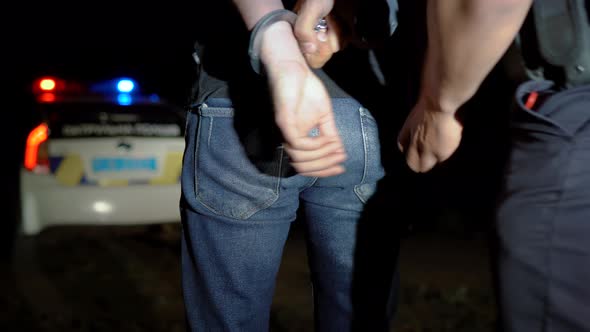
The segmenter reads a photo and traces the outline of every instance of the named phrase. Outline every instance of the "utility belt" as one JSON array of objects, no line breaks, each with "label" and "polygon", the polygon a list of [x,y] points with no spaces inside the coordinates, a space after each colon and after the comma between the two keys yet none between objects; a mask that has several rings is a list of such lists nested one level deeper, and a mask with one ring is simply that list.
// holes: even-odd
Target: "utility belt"
[{"label": "utility belt", "polygon": [[529,14],[524,23],[519,36],[517,40],[529,78],[536,79],[551,80],[558,86],[564,89],[590,84],[590,0],[535,0]]}]

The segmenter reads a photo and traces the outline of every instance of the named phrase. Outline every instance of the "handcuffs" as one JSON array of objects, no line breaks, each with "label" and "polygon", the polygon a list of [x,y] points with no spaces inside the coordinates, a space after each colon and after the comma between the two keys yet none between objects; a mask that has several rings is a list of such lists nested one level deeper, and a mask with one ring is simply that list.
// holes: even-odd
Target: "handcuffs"
[{"label": "handcuffs", "polygon": [[[250,63],[252,68],[257,74],[261,74],[262,68],[260,57],[261,42],[263,33],[268,27],[277,22],[281,21],[285,21],[294,26],[298,15],[288,9],[279,9],[271,12],[262,17],[256,24],[252,30],[250,37],[248,53],[250,58]],[[313,30],[317,32],[325,32],[328,28],[328,24],[326,18],[321,18]]]}]

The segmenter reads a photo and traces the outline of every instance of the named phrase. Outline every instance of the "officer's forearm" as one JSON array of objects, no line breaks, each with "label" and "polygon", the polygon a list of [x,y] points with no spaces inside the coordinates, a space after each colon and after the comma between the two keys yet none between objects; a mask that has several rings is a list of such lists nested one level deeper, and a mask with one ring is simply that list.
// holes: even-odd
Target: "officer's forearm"
[{"label": "officer's forearm", "polygon": [[428,0],[428,31],[429,41],[425,67],[423,75],[422,94],[426,94],[436,106],[445,111],[453,112],[472,97],[478,89],[482,82],[500,59],[511,43],[523,22],[533,0]]}]

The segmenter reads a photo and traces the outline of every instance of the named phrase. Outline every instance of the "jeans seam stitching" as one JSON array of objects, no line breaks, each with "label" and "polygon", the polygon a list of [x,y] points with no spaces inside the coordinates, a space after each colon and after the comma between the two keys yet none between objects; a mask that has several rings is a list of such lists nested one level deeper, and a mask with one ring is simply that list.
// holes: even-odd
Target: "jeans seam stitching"
[{"label": "jeans seam stitching", "polygon": [[363,115],[363,109],[361,106],[359,109],[359,113],[361,128],[362,135],[363,139],[364,161],[364,165],[362,178],[360,184],[364,184],[366,179],[367,174],[368,162],[368,158],[367,139],[367,135],[365,129]]},{"label": "jeans seam stitching", "polygon": [[[200,144],[200,131],[202,123],[201,119],[198,119],[198,124],[196,132],[195,149],[194,155],[193,170],[191,170],[195,173],[194,176],[194,194],[196,199],[200,198],[199,197],[198,190],[198,178],[197,174],[198,160],[198,156]],[[200,112],[201,106],[200,108],[199,106],[199,114]]]},{"label": "jeans seam stitching", "polygon": [[363,173],[361,180],[359,184],[355,185],[354,191],[358,198],[364,203],[366,203],[366,201],[362,196],[359,191],[359,187],[365,183],[366,176],[367,172],[368,162],[367,139],[363,118],[363,107],[359,107],[359,116],[363,145],[364,158]]},{"label": "jeans seam stitching", "polygon": [[208,130],[207,145],[209,148],[211,144],[211,140],[213,127],[214,120],[213,117],[210,117],[209,127]]},{"label": "jeans seam stitching", "polygon": [[277,182],[275,192],[278,196],[281,180],[281,176],[280,176],[282,169],[283,162],[284,150],[281,145],[281,147],[279,147],[280,151],[279,155],[278,168],[276,174],[278,174],[277,178]]}]

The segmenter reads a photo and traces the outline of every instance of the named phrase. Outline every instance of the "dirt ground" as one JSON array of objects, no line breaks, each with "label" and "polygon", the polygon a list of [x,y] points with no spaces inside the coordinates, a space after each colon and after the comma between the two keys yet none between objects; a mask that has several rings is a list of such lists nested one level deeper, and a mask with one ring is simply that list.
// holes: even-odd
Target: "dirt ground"
[{"label": "dirt ground", "polygon": [[[0,278],[0,331],[123,331],[127,332],[142,331],[184,331],[184,317],[180,286],[179,259],[179,226],[170,223],[163,229],[159,227],[66,227],[49,229],[33,239],[25,239],[18,246],[18,256],[12,265],[4,266]],[[495,319],[494,301],[489,270],[489,257],[484,233],[430,232],[418,232],[403,241],[401,259],[402,286],[398,314],[392,330],[406,332],[489,332],[493,331]],[[272,311],[272,331],[312,331],[312,305],[303,239],[299,232],[293,232],[286,247],[277,285],[277,290]]]}]

